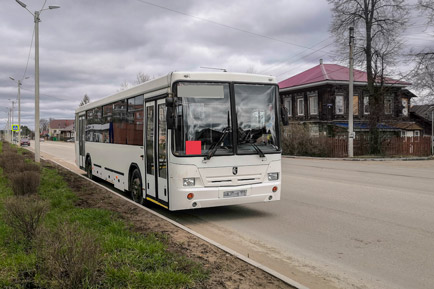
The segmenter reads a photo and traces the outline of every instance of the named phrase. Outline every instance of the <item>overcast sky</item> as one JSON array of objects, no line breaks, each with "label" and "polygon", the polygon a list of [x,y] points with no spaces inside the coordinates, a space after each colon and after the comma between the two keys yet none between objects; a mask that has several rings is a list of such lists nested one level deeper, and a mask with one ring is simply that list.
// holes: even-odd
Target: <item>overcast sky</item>
[{"label": "overcast sky", "polygon": [[[321,58],[327,63],[334,63],[334,41],[328,30],[331,19],[330,8],[326,0],[221,0],[217,1],[197,0],[106,0],[102,1],[76,0],[22,0],[30,11],[40,10],[43,5],[60,5],[60,9],[43,11],[41,15],[40,32],[40,118],[73,119],[75,110],[85,94],[93,101],[117,92],[123,82],[134,82],[138,73],[142,72],[155,77],[165,75],[172,71],[208,71],[199,67],[216,67],[226,69],[230,72],[251,72],[273,75],[280,81],[303,71],[318,64]],[[13,0],[0,0],[1,19],[0,24],[0,128],[4,129],[7,119],[7,111],[17,97],[17,86],[9,77],[20,79],[29,76],[23,82],[21,93],[21,124],[34,128],[34,42],[31,46],[34,26],[33,16]],[[422,48],[428,37],[425,28],[416,26],[405,34],[413,41],[417,41]],[[13,117],[17,124],[17,108]]]}]

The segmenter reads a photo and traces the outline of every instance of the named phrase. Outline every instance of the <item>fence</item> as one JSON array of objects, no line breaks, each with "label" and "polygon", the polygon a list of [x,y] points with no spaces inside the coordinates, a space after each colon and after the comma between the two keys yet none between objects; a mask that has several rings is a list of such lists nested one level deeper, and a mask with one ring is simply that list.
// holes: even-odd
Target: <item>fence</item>
[{"label": "fence", "polygon": [[[388,156],[427,156],[431,155],[431,139],[427,137],[387,137],[389,138],[384,138],[381,144],[381,155]],[[323,140],[319,140],[322,144],[326,146],[326,154],[330,157],[348,157],[348,140],[345,138],[324,138]],[[369,138],[355,138],[353,144],[354,155],[358,156],[369,155]]]}]

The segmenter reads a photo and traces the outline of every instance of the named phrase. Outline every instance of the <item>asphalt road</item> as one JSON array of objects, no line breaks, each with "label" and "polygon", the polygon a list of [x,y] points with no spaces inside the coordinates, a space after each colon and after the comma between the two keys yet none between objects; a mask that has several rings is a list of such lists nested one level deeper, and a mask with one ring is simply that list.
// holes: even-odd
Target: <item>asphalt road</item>
[{"label": "asphalt road", "polygon": [[[264,204],[257,204],[176,212],[168,212],[156,207],[154,209],[192,229],[245,255],[311,288],[434,288],[434,161],[401,161],[363,162],[284,158],[282,165],[283,188],[281,201]],[[74,167],[74,148],[72,143],[41,142],[41,155]]]}]

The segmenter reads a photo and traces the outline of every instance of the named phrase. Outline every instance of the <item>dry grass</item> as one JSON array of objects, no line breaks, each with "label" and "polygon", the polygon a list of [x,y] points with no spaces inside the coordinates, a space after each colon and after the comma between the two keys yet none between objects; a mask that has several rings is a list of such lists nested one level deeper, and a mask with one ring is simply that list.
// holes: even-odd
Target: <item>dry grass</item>
[{"label": "dry grass", "polygon": [[[16,153],[9,151],[5,151],[4,153],[0,155],[0,166],[2,167],[5,174],[10,175],[20,171],[19,170],[24,164],[25,163],[24,158]],[[3,147],[7,147],[7,144],[6,146]]]},{"label": "dry grass", "polygon": [[17,154],[16,150],[7,145],[3,146],[4,152],[0,156],[0,165],[3,169],[4,174],[10,179],[15,196],[16,195],[28,195],[37,193],[38,188],[40,183],[40,168],[37,164],[31,163],[26,162],[24,156]]},{"label": "dry grass", "polygon": [[12,175],[9,177],[11,181],[12,189],[15,195],[17,196],[32,195],[37,193],[40,183],[40,172],[36,171],[23,171],[23,172]]},{"label": "dry grass", "polygon": [[45,284],[50,288],[62,288],[66,289],[92,287],[97,283],[98,270],[102,262],[102,251],[97,240],[91,233],[81,230],[78,224],[63,223],[54,230],[45,232],[38,242],[38,262],[41,274],[43,278],[49,284]]},{"label": "dry grass", "polygon": [[3,221],[13,230],[15,239],[23,241],[26,247],[30,248],[35,237],[40,231],[40,226],[43,219],[49,209],[48,203],[39,199],[35,196],[16,196],[5,199],[4,206]]}]

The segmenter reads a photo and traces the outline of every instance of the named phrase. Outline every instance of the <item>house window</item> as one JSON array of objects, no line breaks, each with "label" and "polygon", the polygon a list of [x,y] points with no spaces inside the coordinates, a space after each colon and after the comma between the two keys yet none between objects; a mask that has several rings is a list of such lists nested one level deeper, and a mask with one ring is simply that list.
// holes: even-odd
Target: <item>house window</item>
[{"label": "house window", "polygon": [[402,115],[404,116],[408,116],[408,100],[407,98],[403,98],[402,97],[401,102],[403,108],[402,111]]},{"label": "house window", "polygon": [[421,135],[419,130],[415,130],[414,133],[414,137],[416,142],[419,142],[420,138],[420,134]]},{"label": "house window", "polygon": [[304,115],[304,98],[298,98],[297,101],[297,114],[300,115]]},{"label": "house window", "polygon": [[358,95],[353,95],[353,115],[359,115],[359,99]]},{"label": "house window", "polygon": [[340,115],[344,114],[344,99],[342,94],[338,95],[336,95],[335,100],[336,115]]},{"label": "house window", "polygon": [[388,115],[392,114],[393,110],[393,98],[389,96],[387,98],[386,96],[384,100],[385,110],[385,114],[390,114]]},{"label": "house window", "polygon": [[284,103],[284,105],[288,112],[288,116],[290,116],[291,118],[292,114],[292,101],[291,97],[287,97],[289,98],[285,98]]},{"label": "house window", "polygon": [[310,124],[309,127],[310,136],[317,137],[319,137],[319,125],[317,124]]},{"label": "house window", "polygon": [[309,114],[312,115],[317,115],[318,113],[318,96],[317,92],[310,92],[309,94],[308,92],[309,106]]},{"label": "house window", "polygon": [[364,115],[369,115],[370,111],[369,106],[369,96],[364,96],[363,111]]}]

